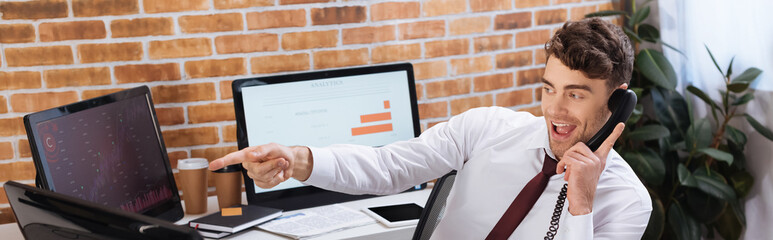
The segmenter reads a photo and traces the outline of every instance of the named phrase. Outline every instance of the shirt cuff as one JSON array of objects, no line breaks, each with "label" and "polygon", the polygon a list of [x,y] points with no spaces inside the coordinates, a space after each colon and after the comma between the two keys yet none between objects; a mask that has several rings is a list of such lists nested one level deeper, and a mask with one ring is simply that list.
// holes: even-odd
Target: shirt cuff
[{"label": "shirt cuff", "polygon": [[573,215],[567,211],[566,213],[565,232],[567,239],[593,239],[593,228],[594,230],[593,221],[593,212],[586,214],[577,216]]},{"label": "shirt cuff", "polygon": [[309,147],[312,155],[313,161],[312,171],[309,177],[306,181],[302,182],[304,184],[316,186],[322,188],[326,188],[331,185],[334,179],[334,171],[335,157],[331,150],[323,148]]}]

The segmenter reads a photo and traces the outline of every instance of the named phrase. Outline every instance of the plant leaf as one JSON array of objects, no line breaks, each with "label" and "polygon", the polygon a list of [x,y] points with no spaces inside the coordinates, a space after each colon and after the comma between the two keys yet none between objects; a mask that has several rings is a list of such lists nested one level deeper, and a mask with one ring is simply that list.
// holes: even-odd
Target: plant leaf
[{"label": "plant leaf", "polygon": [[754,97],[753,93],[749,92],[751,93],[747,93],[734,101],[733,101],[732,105],[735,106],[742,105],[747,103],[753,99],[754,99]]},{"label": "plant leaf", "polygon": [[673,142],[679,142],[685,139],[687,130],[690,126],[691,122],[690,110],[688,104],[678,92],[656,87],[650,89],[650,95],[653,101],[654,110],[653,111],[659,122],[670,130],[672,134],[670,141]]},{"label": "plant leaf", "polygon": [[717,220],[714,225],[717,231],[722,238],[723,239],[740,239],[744,226],[741,222],[739,217],[734,213],[736,212],[730,209],[726,209],[723,213]]},{"label": "plant leaf", "polygon": [[641,24],[638,28],[638,34],[642,40],[648,41],[649,42],[656,43],[660,38],[660,34],[658,29],[651,25],[644,23],[646,24]]},{"label": "plant leaf", "polygon": [[665,210],[661,200],[660,200],[652,189],[647,188],[649,193],[651,197],[652,206],[652,210],[648,224],[646,229],[641,239],[644,240],[659,240],[663,234],[665,228],[666,216]]},{"label": "plant leaf", "polygon": [[641,43],[642,41],[642,39],[636,33],[632,31],[628,28],[623,28],[624,31],[629,38],[637,43]]},{"label": "plant leaf", "polygon": [[697,221],[683,211],[682,207],[677,202],[671,204],[671,206],[668,211],[668,219],[671,227],[673,231],[676,235],[678,240],[699,240],[701,236],[701,229]]},{"label": "plant leaf", "polygon": [[712,133],[708,119],[704,118],[697,119],[687,130],[687,135],[685,139],[686,146],[689,152],[708,147],[711,143],[711,137]]},{"label": "plant leaf", "polygon": [[639,141],[646,141],[653,140],[670,136],[670,131],[665,127],[661,125],[653,124],[637,127],[636,129],[628,134],[628,138]]},{"label": "plant leaf", "polygon": [[731,141],[737,144],[738,145],[743,146],[747,143],[747,138],[746,134],[739,130],[733,127],[728,125],[725,130],[725,136]]},{"label": "plant leaf", "polygon": [[626,123],[626,125],[632,125],[639,121],[639,120],[643,114],[643,105],[639,104],[637,104],[634,109],[631,115]]},{"label": "plant leaf", "polygon": [[704,168],[700,168],[694,172],[693,175],[697,183],[697,188],[709,195],[723,200],[730,201],[735,199],[736,195],[734,189],[727,184],[724,178],[718,172],[714,171],[710,172],[711,176]]},{"label": "plant leaf", "polygon": [[727,89],[730,91],[737,93],[739,93],[744,91],[749,88],[749,83],[743,82],[734,82],[736,83],[731,83],[727,85]]},{"label": "plant leaf", "polygon": [[722,70],[717,63],[712,53],[709,49],[707,45],[704,44],[704,45],[712,60],[717,69],[722,75],[723,76],[725,76],[724,72]]},{"label": "plant leaf", "polygon": [[740,198],[743,198],[748,195],[754,183],[754,179],[749,172],[745,171],[737,171],[731,175],[730,174],[730,179],[734,189],[738,193]]},{"label": "plant leaf", "polygon": [[647,6],[633,13],[630,20],[629,26],[632,27],[637,25],[647,18],[649,16],[650,12],[650,8],[651,7]]},{"label": "plant leaf", "polygon": [[675,47],[665,42],[661,41],[660,42],[660,43],[669,48],[672,50],[676,51],[677,52],[686,58],[687,57],[683,52],[679,50]]},{"label": "plant leaf", "polygon": [[726,72],[726,73],[725,77],[729,79],[732,73],[732,67],[734,60],[735,56],[734,55],[731,59],[730,63]]},{"label": "plant leaf", "polygon": [[697,183],[691,172],[687,169],[685,165],[681,163],[680,162],[677,168],[677,172],[679,180],[682,186],[693,187],[697,187]]},{"label": "plant leaf", "polygon": [[719,106],[705,93],[701,90],[691,85],[687,87],[687,90],[698,97],[713,108],[719,110],[720,110]]},{"label": "plant leaf", "polygon": [[753,67],[744,71],[743,73],[732,80],[731,83],[744,83],[751,84],[762,72],[761,70],[755,67]]},{"label": "plant leaf", "polygon": [[768,139],[772,141],[773,141],[773,132],[769,129],[760,123],[750,115],[748,114],[744,114],[747,120],[753,128],[763,136]]},{"label": "plant leaf", "polygon": [[732,165],[733,161],[733,155],[724,151],[712,148],[701,148],[703,149],[698,149],[697,151],[705,154],[710,156],[715,159],[718,160],[728,163],[728,165]]},{"label": "plant leaf", "polygon": [[676,74],[672,66],[662,53],[651,49],[642,49],[636,57],[635,62],[636,66],[644,76],[657,85],[670,90],[674,90],[677,82]]},{"label": "plant leaf", "polygon": [[624,158],[631,166],[638,175],[648,183],[656,185],[660,185],[665,177],[665,168],[664,161],[652,149],[646,148],[640,151],[630,151],[624,153]]},{"label": "plant leaf", "polygon": [[621,15],[627,17],[629,17],[627,13],[628,12],[616,10],[602,10],[604,11],[593,12],[595,13],[590,13],[585,15],[585,18],[598,17],[603,17],[610,16]]}]

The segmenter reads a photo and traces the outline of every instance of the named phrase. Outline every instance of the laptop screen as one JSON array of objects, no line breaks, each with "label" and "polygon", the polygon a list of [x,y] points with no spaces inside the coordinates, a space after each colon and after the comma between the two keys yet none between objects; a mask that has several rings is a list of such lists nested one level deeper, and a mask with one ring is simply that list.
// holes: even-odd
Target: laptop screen
[{"label": "laptop screen", "polygon": [[[247,138],[250,146],[262,145],[273,142],[288,146],[297,145],[320,147],[341,143],[375,146],[380,146],[415,137],[414,121],[412,113],[410,84],[407,70],[394,71],[280,83],[242,87],[242,91]],[[273,191],[303,186],[298,180],[290,179],[270,189],[254,188],[256,193]]]}]

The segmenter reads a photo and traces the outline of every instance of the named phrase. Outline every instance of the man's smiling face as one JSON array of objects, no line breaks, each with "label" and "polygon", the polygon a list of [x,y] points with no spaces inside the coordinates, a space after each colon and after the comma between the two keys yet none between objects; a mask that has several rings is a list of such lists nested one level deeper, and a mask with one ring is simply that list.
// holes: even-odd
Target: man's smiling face
[{"label": "man's smiling face", "polygon": [[561,158],[568,149],[578,142],[586,142],[601,128],[611,113],[607,107],[607,102],[611,94],[611,89],[607,85],[608,80],[600,79],[591,79],[587,77],[580,71],[572,70],[561,62],[558,58],[551,56],[547,61],[543,77],[542,100],[541,106],[548,129],[551,150],[557,158]]}]

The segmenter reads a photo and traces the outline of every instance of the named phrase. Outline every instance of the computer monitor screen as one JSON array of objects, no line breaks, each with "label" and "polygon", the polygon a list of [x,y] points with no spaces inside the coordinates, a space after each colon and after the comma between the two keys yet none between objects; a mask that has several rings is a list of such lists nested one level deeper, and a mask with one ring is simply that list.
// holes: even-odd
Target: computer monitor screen
[{"label": "computer monitor screen", "polygon": [[[407,140],[417,136],[420,132],[415,99],[415,89],[411,64],[392,65],[299,74],[240,80],[234,83],[238,131],[240,148],[261,145],[273,142],[288,146],[299,145],[304,146],[323,147],[335,144],[354,144],[372,146],[381,146],[402,140]],[[247,188],[253,194],[268,193],[305,186],[293,178],[270,189],[263,189],[253,185]],[[246,183],[254,184],[247,179]]]},{"label": "computer monitor screen", "polygon": [[82,199],[109,207],[118,208],[131,212],[144,213],[163,204],[179,204],[179,197],[173,181],[165,150],[162,144],[146,86],[136,89],[99,99],[84,101],[63,107],[29,115],[26,123],[34,146],[36,164],[44,187],[55,192]]}]

